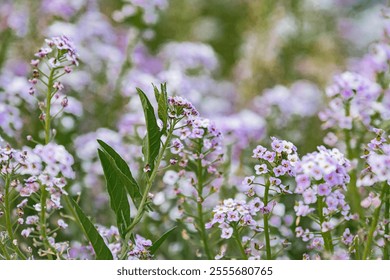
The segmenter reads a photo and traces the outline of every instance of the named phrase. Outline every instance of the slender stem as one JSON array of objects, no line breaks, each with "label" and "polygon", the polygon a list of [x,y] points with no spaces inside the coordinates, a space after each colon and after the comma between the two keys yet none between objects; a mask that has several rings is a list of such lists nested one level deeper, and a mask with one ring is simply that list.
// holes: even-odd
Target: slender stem
[{"label": "slender stem", "polygon": [[[46,249],[51,249],[52,251],[52,247],[48,240],[47,234],[46,219],[46,202],[48,193],[44,185],[41,185],[41,195],[40,202],[41,206],[40,219],[40,232],[42,239],[44,246],[45,244]],[[48,254],[48,258],[51,259],[53,259],[52,258],[51,254]],[[55,249],[54,251],[51,253],[55,253]]]},{"label": "slender stem", "polygon": [[[267,260],[271,260],[272,259],[272,255],[270,242],[269,221],[269,217],[270,213],[266,213],[268,214],[264,214],[264,230],[265,238],[266,256]],[[270,183],[268,180],[266,184],[265,183],[264,198],[264,207],[267,207],[268,205],[269,199],[269,195]]]},{"label": "slender stem", "polygon": [[[351,172],[350,177],[350,182],[347,187],[347,195],[351,203],[351,207],[353,212],[357,213],[361,219],[364,217],[363,212],[363,210],[360,204],[361,199],[356,185],[357,179],[357,171],[355,167]],[[355,157],[351,141],[351,131],[348,129],[344,129],[345,140],[347,153],[347,158],[352,161]],[[345,111],[346,117],[350,117],[350,101],[347,101],[345,105]],[[356,147],[357,150],[360,147]]]},{"label": "slender stem", "polygon": [[3,66],[3,65],[6,60],[7,51],[9,46],[10,40],[12,36],[12,32],[11,28],[9,28],[5,30],[2,35],[3,35],[1,47],[0,50],[0,71]]},{"label": "slender stem", "polygon": [[13,233],[11,217],[10,193],[10,179],[8,175],[5,180],[5,194],[4,198],[5,210],[6,228],[9,236],[11,245],[17,254],[21,259],[26,259],[26,258],[17,245],[14,244],[15,237]]},{"label": "slender stem", "polygon": [[248,257],[242,244],[240,240],[239,234],[237,229],[238,228],[234,227],[234,232],[233,236],[235,241],[236,241],[236,245],[237,244],[243,259],[246,260],[248,259]]},{"label": "slender stem", "polygon": [[[203,193],[203,176],[201,159],[199,157],[197,160],[197,177],[198,183],[197,190],[198,194],[197,205],[197,212],[198,218],[197,216],[198,225],[197,229],[201,237],[205,253],[208,259],[212,259],[213,258],[209,247],[208,241],[208,237],[206,232],[204,219],[203,216],[203,201],[204,199],[202,195]],[[199,154],[201,153],[202,147],[201,143],[199,143]]]},{"label": "slender stem", "polygon": [[204,249],[206,255],[209,260],[213,259],[209,246],[208,241],[208,237],[205,229],[205,225],[203,217],[203,209],[202,202],[197,202],[198,224],[199,223],[198,227],[197,229],[201,237]]},{"label": "slender stem", "polygon": [[0,248],[4,255],[4,256],[7,260],[11,260],[11,257],[7,251],[6,247],[5,246],[1,241],[0,244]]},{"label": "slender stem", "polygon": [[[321,234],[323,238],[324,242],[325,250],[330,253],[333,253],[334,247],[333,249],[333,245],[331,233],[330,231],[324,232],[321,231]],[[318,213],[320,221],[320,226],[325,222],[325,218],[323,212],[324,202],[324,198],[322,197],[318,197],[317,203],[318,209]]]},{"label": "slender stem", "polygon": [[[51,134],[51,116],[50,112],[51,110],[52,88],[53,88],[55,68],[52,68],[49,76],[46,95],[46,101],[45,124],[45,144],[48,144],[50,142]],[[42,239],[44,245],[47,250],[53,251],[52,253],[56,252],[55,250],[48,241],[46,223],[46,203],[48,192],[43,184],[40,188],[41,192],[40,201],[41,206],[40,221],[40,232]],[[49,260],[53,258],[49,252],[48,256]]]},{"label": "slender stem", "polygon": [[47,88],[46,99],[46,104],[45,123],[45,144],[47,144],[50,142],[51,128],[51,113],[50,115],[51,108],[52,90],[54,81],[53,76],[54,78],[55,68],[52,68],[49,76]]},{"label": "slender stem", "polygon": [[156,163],[153,170],[151,174],[147,180],[145,190],[142,196],[142,199],[139,205],[137,213],[132,222],[126,230],[126,235],[122,249],[120,259],[122,259],[126,256],[126,252],[133,228],[137,225],[142,218],[144,214],[149,192],[153,184],[155,177],[157,174],[161,161],[170,142],[174,129],[175,123],[172,123],[168,132],[166,140],[161,149],[157,158]]},{"label": "slender stem", "polygon": [[375,210],[374,213],[371,224],[370,230],[366,241],[366,245],[364,249],[363,256],[363,260],[366,260],[371,250],[371,246],[376,228],[378,223],[380,212],[381,208],[383,204],[383,199],[387,191],[388,186],[386,185],[388,184],[384,183],[382,189],[380,197],[381,203]]},{"label": "slender stem", "polygon": [[385,233],[386,239],[385,237],[384,254],[384,259],[389,260],[389,232],[390,206],[390,186],[384,186],[385,190],[386,188],[385,199],[385,210],[384,217],[386,222],[385,227]]},{"label": "slender stem", "polygon": [[361,258],[360,251],[359,242],[359,238],[357,235],[354,239],[353,245],[355,250],[355,260],[360,260]]},{"label": "slender stem", "polygon": [[119,95],[120,87],[123,80],[125,74],[127,69],[128,70],[131,67],[132,63],[132,62],[129,58],[134,48],[134,42],[138,42],[138,40],[133,40],[132,42],[132,38],[129,38],[125,54],[125,58],[117,77],[118,77],[115,83],[114,88],[114,95],[117,96]]},{"label": "slender stem", "polygon": [[165,151],[169,143],[172,136],[172,129],[171,129],[168,134],[167,138],[157,158],[155,167],[154,168],[150,176],[147,180],[147,185],[143,194],[142,199],[138,208],[138,211],[136,216],[133,221],[127,229],[127,232],[131,231],[140,220],[142,217],[144,213],[144,209],[146,205],[147,199],[155,177],[157,173],[157,172]]}]

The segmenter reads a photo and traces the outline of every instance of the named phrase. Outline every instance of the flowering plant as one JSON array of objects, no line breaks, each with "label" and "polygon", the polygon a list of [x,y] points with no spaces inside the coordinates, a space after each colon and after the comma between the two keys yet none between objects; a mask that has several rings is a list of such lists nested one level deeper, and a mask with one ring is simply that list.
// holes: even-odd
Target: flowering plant
[{"label": "flowering plant", "polygon": [[[335,55],[349,42],[352,28],[334,10],[347,15],[358,9],[348,1],[333,1],[338,8],[320,12],[317,5],[272,1],[262,5],[254,1],[227,1],[223,6],[198,0],[210,14],[203,18],[187,1],[161,0],[147,1],[127,0],[114,2],[91,0],[72,1],[56,0],[32,1],[31,6],[21,1],[6,0],[0,6],[0,198],[0,259],[94,259],[117,260],[183,259],[389,259],[390,249],[390,125],[390,44],[389,11],[383,8],[383,33],[381,39],[371,44],[366,55],[359,59],[351,59],[346,71],[329,76],[337,68],[343,68],[343,61]],[[318,15],[320,21],[339,20],[335,38],[329,38],[328,31],[319,36],[311,30],[330,24],[313,25],[309,20],[312,14]],[[195,24],[184,23],[182,14],[201,17]],[[183,20],[182,32],[172,31],[171,21]],[[247,25],[238,36],[221,36]],[[260,19],[254,11],[262,11],[265,16]],[[225,18],[229,15],[234,23],[231,27]],[[283,65],[278,65],[278,58],[283,58]]]}]

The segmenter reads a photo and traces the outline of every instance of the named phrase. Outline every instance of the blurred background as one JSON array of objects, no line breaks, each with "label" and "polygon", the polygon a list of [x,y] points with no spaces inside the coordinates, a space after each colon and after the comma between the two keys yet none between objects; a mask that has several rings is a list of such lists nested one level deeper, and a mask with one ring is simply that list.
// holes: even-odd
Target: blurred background
[{"label": "blurred background", "polygon": [[[55,120],[56,141],[66,147],[77,159],[77,178],[70,189],[73,194],[82,193],[83,208],[99,223],[109,226],[112,217],[107,210],[107,198],[100,164],[97,159],[97,138],[103,139],[115,148],[129,163],[133,170],[139,170],[141,151],[138,145],[142,134],[142,115],[134,87],[140,87],[148,94],[152,94],[152,84],[166,82],[170,94],[183,96],[193,102],[202,115],[213,120],[224,132],[231,176],[226,183],[230,186],[220,194],[226,197],[235,193],[235,187],[247,172],[242,164],[257,144],[269,142],[269,137],[273,135],[295,142],[301,155],[310,152],[323,143],[324,133],[317,115],[324,105],[324,89],[331,81],[333,75],[354,67],[356,61],[366,53],[373,41],[381,39],[384,24],[380,11],[387,1],[371,0],[136,0],[0,0],[0,136],[16,147],[34,144],[25,142],[26,136],[31,135],[37,140],[42,139],[41,124],[38,119],[39,111],[36,100],[28,95],[28,78],[31,74],[30,61],[39,48],[44,45],[44,38],[65,34],[72,38],[79,52],[80,66],[63,81],[69,100],[69,105],[62,116]],[[174,195],[156,191],[156,205],[161,207],[146,220],[139,232],[163,232],[177,217]],[[164,258],[193,258],[197,255],[185,244],[171,240],[169,249],[162,253]],[[172,239],[188,238],[184,231]],[[291,257],[302,256],[291,250]],[[155,188],[164,188],[162,183]]]}]

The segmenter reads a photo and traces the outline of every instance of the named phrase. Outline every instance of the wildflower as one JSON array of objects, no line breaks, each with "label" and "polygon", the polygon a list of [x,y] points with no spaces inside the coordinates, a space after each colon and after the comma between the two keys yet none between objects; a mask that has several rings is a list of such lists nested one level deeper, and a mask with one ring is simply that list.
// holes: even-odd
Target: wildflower
[{"label": "wildflower", "polygon": [[66,229],[68,226],[68,224],[63,221],[65,220],[59,219],[57,222],[58,226],[62,229]]}]

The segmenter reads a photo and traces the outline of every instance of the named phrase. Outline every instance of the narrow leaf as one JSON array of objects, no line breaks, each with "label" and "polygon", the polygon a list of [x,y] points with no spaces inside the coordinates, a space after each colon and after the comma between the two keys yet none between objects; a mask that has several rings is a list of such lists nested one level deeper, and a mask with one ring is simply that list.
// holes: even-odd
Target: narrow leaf
[{"label": "narrow leaf", "polygon": [[158,102],[160,93],[158,90],[158,88],[153,84],[152,84],[154,89],[154,93],[156,101]]},{"label": "narrow leaf", "polygon": [[119,154],[111,147],[108,144],[101,140],[97,140],[104,152],[105,152],[110,156],[112,157],[118,169],[125,175],[127,179],[123,178],[126,181],[125,186],[127,191],[134,203],[138,210],[138,208],[139,204],[142,198],[142,195],[140,191],[140,188],[137,182],[134,178],[132,174],[128,165],[127,164]]},{"label": "narrow leaf", "polygon": [[156,240],[150,248],[149,250],[152,255],[155,254],[155,253],[163,243],[169,236],[177,227],[176,226],[170,229],[166,232],[157,240]]},{"label": "narrow leaf", "polygon": [[84,232],[91,244],[95,252],[96,258],[98,260],[113,260],[112,253],[106,245],[102,237],[97,230],[93,224],[74,200],[70,199],[76,212],[81,225],[82,225]]},{"label": "narrow leaf", "polygon": [[160,130],[158,126],[153,107],[145,94],[141,89],[137,88],[138,93],[143,107],[145,118],[147,131],[146,140],[145,138],[146,144],[146,148],[144,151],[144,155],[146,159],[146,163],[149,164],[151,170],[153,171],[156,157],[159,153],[160,149],[160,142],[161,134]]},{"label": "narrow leaf", "polygon": [[116,216],[118,229],[120,234],[124,238],[126,234],[126,228],[130,225],[131,221],[130,214],[130,208],[127,196],[127,192],[125,186],[128,181],[128,179],[117,167],[113,158],[109,154],[102,151],[103,150],[98,149],[99,156],[103,169],[106,180],[107,188],[110,198],[110,205]]},{"label": "narrow leaf", "polygon": [[161,85],[161,92],[158,97],[157,101],[158,103],[158,116],[163,123],[163,126],[162,133],[166,133],[165,132],[167,128],[168,114],[168,105],[167,94],[163,85]]}]

